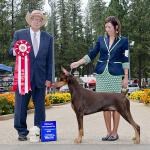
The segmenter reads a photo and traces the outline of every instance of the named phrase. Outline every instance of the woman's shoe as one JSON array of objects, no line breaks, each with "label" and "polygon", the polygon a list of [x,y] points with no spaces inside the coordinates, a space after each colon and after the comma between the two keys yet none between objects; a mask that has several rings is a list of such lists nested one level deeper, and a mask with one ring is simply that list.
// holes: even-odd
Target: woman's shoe
[{"label": "woman's shoe", "polygon": [[112,135],[109,136],[107,140],[108,141],[115,141],[119,139],[118,133],[116,136]]},{"label": "woman's shoe", "polygon": [[107,141],[108,139],[111,135],[107,135],[104,137],[102,137],[102,141]]}]

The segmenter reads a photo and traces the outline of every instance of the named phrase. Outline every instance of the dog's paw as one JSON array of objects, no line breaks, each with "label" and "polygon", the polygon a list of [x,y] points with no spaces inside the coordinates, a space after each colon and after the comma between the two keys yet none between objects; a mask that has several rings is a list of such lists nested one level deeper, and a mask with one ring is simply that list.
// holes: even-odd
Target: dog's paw
[{"label": "dog's paw", "polygon": [[140,144],[140,140],[134,140],[134,144]]},{"label": "dog's paw", "polygon": [[74,143],[78,144],[82,142],[82,139],[80,138],[75,138]]}]

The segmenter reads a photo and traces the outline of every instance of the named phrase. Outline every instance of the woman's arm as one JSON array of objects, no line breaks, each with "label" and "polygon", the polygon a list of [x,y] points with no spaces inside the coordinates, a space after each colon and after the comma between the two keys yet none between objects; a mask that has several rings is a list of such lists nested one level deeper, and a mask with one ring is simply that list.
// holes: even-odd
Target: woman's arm
[{"label": "woman's arm", "polygon": [[100,37],[99,37],[94,47],[94,49],[93,47],[91,51],[90,49],[90,51],[87,56],[86,54],[84,57],[77,61],[72,63],[70,66],[72,69],[75,68],[79,67],[81,65],[90,63],[97,55],[99,53],[100,47]]},{"label": "woman's arm", "polygon": [[76,62],[71,63],[70,67],[73,69],[74,68],[76,68],[80,66],[81,65],[85,64],[86,62],[87,61],[83,58],[81,59]]}]

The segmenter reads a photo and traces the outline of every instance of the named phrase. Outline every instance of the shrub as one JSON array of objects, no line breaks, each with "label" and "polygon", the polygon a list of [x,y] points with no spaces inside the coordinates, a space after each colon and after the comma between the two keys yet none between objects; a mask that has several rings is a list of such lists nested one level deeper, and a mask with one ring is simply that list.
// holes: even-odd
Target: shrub
[{"label": "shrub", "polygon": [[[15,95],[14,93],[3,93],[5,94],[0,94],[0,115],[10,114],[14,112]],[[71,99],[70,93],[62,93],[58,92],[60,93],[54,93],[46,95],[45,100],[45,106],[50,106],[52,102],[54,104],[69,102]],[[28,109],[33,109],[34,107],[33,100],[31,99],[28,106]]]},{"label": "shrub", "polygon": [[54,93],[46,95],[46,100],[52,101],[50,102],[53,104],[63,103],[70,102],[71,98],[71,97],[70,93],[65,93],[67,92],[63,93],[61,92],[57,92],[55,93]]},{"label": "shrub", "polygon": [[2,96],[0,96],[0,115],[12,114],[14,111],[14,106],[12,102],[8,101],[6,97]]},{"label": "shrub", "polygon": [[136,92],[132,92],[129,97],[129,99],[137,101],[142,101],[141,98],[144,93],[144,91],[134,91]]},{"label": "shrub", "polygon": [[144,93],[141,98],[141,100],[144,102],[142,103],[149,104],[150,102],[150,89],[144,89]]},{"label": "shrub", "polygon": [[129,97],[129,99],[137,101],[135,100],[137,100],[146,104],[150,103],[150,89],[145,89],[142,91],[136,91],[131,93]]}]

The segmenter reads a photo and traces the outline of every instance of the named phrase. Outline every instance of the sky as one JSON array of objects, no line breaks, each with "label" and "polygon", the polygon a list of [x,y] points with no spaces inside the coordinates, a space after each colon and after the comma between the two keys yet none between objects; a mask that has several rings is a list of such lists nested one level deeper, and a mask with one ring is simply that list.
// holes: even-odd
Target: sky
[{"label": "sky", "polygon": [[[81,0],[82,7],[83,11],[83,13],[87,5],[88,1],[89,0]],[[50,6],[48,4],[48,0],[45,0],[45,4],[44,8],[46,12],[49,12],[50,10]],[[109,5],[110,0],[104,0],[108,6],[108,3]]]}]

